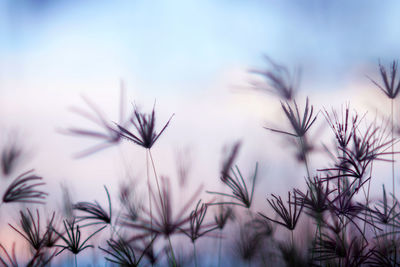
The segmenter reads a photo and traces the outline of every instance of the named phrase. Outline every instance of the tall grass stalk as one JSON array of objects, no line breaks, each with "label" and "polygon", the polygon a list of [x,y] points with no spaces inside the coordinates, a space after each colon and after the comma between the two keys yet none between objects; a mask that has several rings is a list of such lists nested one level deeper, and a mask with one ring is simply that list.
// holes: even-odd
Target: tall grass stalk
[{"label": "tall grass stalk", "polygon": [[[151,151],[152,150],[148,149],[148,154],[150,157],[155,178],[159,195],[160,199],[161,207],[162,205],[163,212],[166,212],[167,207],[166,207],[162,197],[157,173],[153,157],[152,156]],[[176,260],[172,244],[170,236],[168,234],[168,239],[171,251],[173,263],[173,266],[177,266],[176,261]]]},{"label": "tall grass stalk", "polygon": [[193,243],[194,257],[195,267],[198,267],[197,259],[196,246],[195,242],[191,242]]},{"label": "tall grass stalk", "polygon": [[222,229],[219,230],[220,234],[219,232],[218,244],[219,242],[218,247],[218,267],[222,266],[221,265],[221,258],[222,242]]},{"label": "tall grass stalk", "polygon": [[307,174],[307,178],[311,178],[310,173],[310,171],[308,161],[306,149],[306,145],[304,141],[304,137],[302,136],[299,137],[300,143],[300,147],[302,155],[303,153],[303,158]]},{"label": "tall grass stalk", "polygon": [[[146,171],[147,181],[148,193],[149,203],[150,221],[150,229],[153,230],[153,220],[152,209],[151,192],[150,176],[149,173],[149,157],[147,151],[146,152]],[[153,234],[151,234],[151,238],[153,238]],[[154,266],[152,262],[151,264],[153,266]]]},{"label": "tall grass stalk", "polygon": [[396,196],[395,185],[395,174],[394,155],[394,141],[393,143],[394,137],[394,98],[391,98],[391,131],[392,143],[391,147],[392,157],[392,181],[393,199],[393,206],[395,203]]}]

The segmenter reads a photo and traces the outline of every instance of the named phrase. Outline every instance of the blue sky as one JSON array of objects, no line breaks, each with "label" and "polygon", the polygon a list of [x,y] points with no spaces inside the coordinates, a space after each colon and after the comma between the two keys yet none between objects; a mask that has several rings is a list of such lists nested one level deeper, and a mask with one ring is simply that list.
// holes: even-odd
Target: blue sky
[{"label": "blue sky", "polygon": [[306,81],[334,81],[346,79],[346,73],[363,64],[376,64],[379,58],[387,60],[397,56],[400,43],[400,33],[398,13],[399,3],[395,1],[269,1],[87,1],[71,1],[21,0],[17,1],[2,1],[0,5],[1,22],[0,27],[0,47],[2,80],[18,75],[31,75],[33,71],[40,77],[45,75],[37,74],[37,68],[49,76],[55,75],[61,79],[95,79],[97,75],[109,78],[119,77],[130,78],[137,77],[157,87],[165,86],[159,91],[180,92],[181,82],[203,83],[211,79],[220,71],[233,65],[246,67],[263,66],[261,54],[266,54],[277,60],[292,65],[300,66],[304,69]]}]

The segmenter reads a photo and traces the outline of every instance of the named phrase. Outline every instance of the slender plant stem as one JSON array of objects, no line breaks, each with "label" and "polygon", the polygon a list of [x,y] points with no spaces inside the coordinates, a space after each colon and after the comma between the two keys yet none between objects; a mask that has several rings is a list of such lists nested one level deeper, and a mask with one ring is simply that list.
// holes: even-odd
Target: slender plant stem
[{"label": "slender plant stem", "polygon": [[[366,201],[366,206],[369,207],[369,203],[370,187],[371,179],[369,179],[368,184],[368,188],[366,193],[364,187],[362,187],[363,191]],[[366,212],[365,214],[365,218],[363,230],[363,235],[365,235],[366,229],[367,219],[368,213],[369,213],[372,219],[371,212],[368,208],[368,212]],[[370,172],[370,178],[372,175],[373,161],[372,160]],[[362,246],[364,246],[364,237],[362,240]],[[376,230],[374,226],[374,230],[376,233]],[[379,240],[378,241],[379,243]]]},{"label": "slender plant stem", "polygon": [[173,264],[174,267],[177,267],[176,260],[174,253],[174,252],[173,248],[172,243],[169,235],[168,238],[168,239],[171,251],[172,256]]},{"label": "slender plant stem", "polygon": [[198,267],[197,259],[196,246],[195,242],[191,242],[193,243],[194,255],[194,257],[195,267]]},{"label": "slender plant stem", "polygon": [[[150,220],[150,229],[153,230],[153,222],[152,209],[151,192],[150,178],[149,171],[149,157],[147,151],[146,152],[146,174],[147,178],[148,194],[149,202]],[[153,237],[153,232],[151,235],[151,240]],[[153,266],[154,266],[153,262],[152,265]]]},{"label": "slender plant stem", "polygon": [[76,253],[74,259],[75,257],[75,267],[77,267],[78,266],[77,261],[77,255]]},{"label": "slender plant stem", "polygon": [[[153,170],[157,186],[160,199],[161,206],[164,213],[164,216],[167,208],[163,200],[159,184],[158,177],[156,170],[155,165],[150,149],[148,149],[148,154],[149,154],[152,165]],[[171,241],[170,236],[168,236],[168,239],[170,246],[173,259],[173,262],[174,266],[178,266],[176,264],[176,259],[174,253],[174,252]]]},{"label": "slender plant stem", "polygon": [[392,158],[392,175],[393,197],[394,195],[393,202],[393,206],[395,203],[396,196],[395,185],[395,175],[394,156],[394,142],[393,144],[394,136],[394,100],[392,97],[391,102],[391,134],[392,142],[391,146]]},{"label": "slender plant stem", "polygon": [[222,266],[221,265],[221,258],[222,242],[222,229],[220,229],[219,232],[220,232],[219,239],[218,254],[218,267]]},{"label": "slender plant stem", "polygon": [[[392,142],[391,146],[392,158],[392,182],[393,200],[393,207],[395,204],[396,199],[395,182],[395,175],[394,156],[394,142],[393,144],[394,136],[394,100],[395,99],[391,98],[391,134]],[[393,224],[393,241],[395,237],[395,227]]]},{"label": "slender plant stem", "polygon": [[291,230],[291,239],[292,247],[294,247],[294,237],[293,230]]},{"label": "slender plant stem", "polygon": [[166,208],[164,204],[164,203],[161,192],[159,184],[158,177],[156,170],[155,165],[150,149],[148,149],[148,153],[150,157],[152,165],[153,170],[155,177],[156,182],[159,195],[161,204],[164,210]]},{"label": "slender plant stem", "polygon": [[302,136],[299,137],[300,142],[300,146],[301,152],[303,156],[305,166],[307,173],[307,177],[310,178],[310,172],[308,162],[306,149],[304,139],[304,137]]}]

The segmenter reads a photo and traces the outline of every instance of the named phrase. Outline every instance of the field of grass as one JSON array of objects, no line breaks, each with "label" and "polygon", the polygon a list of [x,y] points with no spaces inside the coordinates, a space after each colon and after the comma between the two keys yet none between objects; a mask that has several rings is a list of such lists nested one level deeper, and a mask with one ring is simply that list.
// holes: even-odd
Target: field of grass
[{"label": "field of grass", "polygon": [[[288,153],[305,168],[297,173],[303,184],[302,188],[288,188],[287,193],[267,195],[264,203],[255,206],[254,194],[266,194],[264,188],[257,186],[260,163],[254,162],[252,169],[243,170],[237,160],[243,145],[240,140],[231,144],[221,156],[220,172],[214,177],[221,184],[218,189],[206,185],[190,189],[186,183],[188,168],[183,164],[179,171],[180,192],[171,191],[171,178],[158,174],[159,157],[155,157],[153,149],[173,125],[174,113],[165,121],[158,121],[156,106],[149,112],[145,112],[134,105],[130,117],[116,122],[107,120],[91,101],[86,100],[90,113],[80,109],[74,110],[85,120],[97,124],[99,131],[88,128],[68,128],[63,133],[77,137],[87,137],[98,140],[98,144],[77,154],[78,160],[90,157],[122,142],[141,148],[145,164],[146,175],[140,178],[143,184],[142,199],[138,199],[136,185],[128,182],[120,186],[118,195],[111,196],[109,185],[104,185],[104,195],[101,201],[71,201],[68,189],[64,189],[62,209],[44,212],[48,204],[47,197],[53,193],[45,191],[46,177],[42,177],[33,170],[24,170],[19,164],[24,149],[17,143],[6,143],[1,149],[1,183],[3,190],[0,213],[7,205],[19,210],[19,218],[8,218],[3,211],[2,216],[23,244],[15,246],[15,242],[0,236],[0,265],[9,266],[249,266],[400,266],[399,234],[400,230],[400,206],[398,202],[396,148],[399,132],[395,119],[398,108],[397,100],[400,90],[397,61],[378,66],[379,79],[369,79],[386,97],[391,112],[373,119],[353,109],[350,103],[344,103],[339,111],[328,106],[318,111],[309,98],[299,98],[299,74],[267,58],[268,69],[251,71],[263,81],[248,87],[252,94],[256,90],[274,96],[281,104],[281,111],[287,121],[275,127],[265,126],[265,136],[278,135],[290,145]],[[383,162],[391,175],[383,178],[388,186],[382,185],[380,199],[371,198],[371,181],[381,174],[374,172],[375,162]],[[334,145],[324,143],[309,134],[316,126],[317,120],[329,128]],[[312,156],[318,150],[328,159],[323,165],[312,164]],[[185,194],[186,201],[178,200],[179,194]],[[199,198],[206,191],[207,199]]]}]

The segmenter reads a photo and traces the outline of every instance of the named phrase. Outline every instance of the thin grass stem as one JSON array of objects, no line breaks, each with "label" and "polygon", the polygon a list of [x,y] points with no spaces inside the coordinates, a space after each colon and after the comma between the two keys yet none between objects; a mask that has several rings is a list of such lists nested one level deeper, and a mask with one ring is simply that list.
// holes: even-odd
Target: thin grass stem
[{"label": "thin grass stem", "polygon": [[195,267],[198,267],[197,259],[196,246],[195,242],[191,242],[193,243],[194,257]]},{"label": "thin grass stem", "polygon": [[391,146],[392,162],[392,179],[393,201],[393,205],[395,205],[396,194],[395,187],[395,175],[394,150],[394,141],[393,143],[394,137],[394,100],[395,99],[391,98],[391,137],[392,142]]},{"label": "thin grass stem", "polygon": [[155,165],[150,149],[147,150],[150,157],[150,158],[152,165],[153,170],[155,177],[157,187],[159,195],[161,205],[163,208],[164,209],[166,208],[164,204],[164,201],[163,201],[161,192],[159,184],[158,177],[156,170]]},{"label": "thin grass stem", "polygon": [[294,237],[293,230],[289,230],[291,231],[291,242],[293,248],[294,246]]},{"label": "thin grass stem", "polygon": [[[163,200],[159,184],[158,177],[156,170],[154,161],[152,155],[151,151],[152,150],[148,149],[148,154],[150,157],[155,178],[159,195],[160,199],[161,206],[164,212],[166,212],[167,208]],[[177,266],[173,248],[172,246],[172,242],[171,241],[170,236],[168,236],[168,239],[171,251],[173,262],[173,266]]]},{"label": "thin grass stem", "polygon": [[222,242],[222,229],[220,229],[219,232],[220,232],[219,239],[218,254],[218,267],[222,266],[221,265],[221,258]]},{"label": "thin grass stem", "polygon": [[301,152],[303,155],[304,162],[307,174],[307,178],[308,178],[312,177],[310,175],[309,165],[308,162],[306,149],[304,139],[303,141],[303,136],[300,136],[299,139],[300,140]]},{"label": "thin grass stem", "polygon": [[168,241],[170,246],[172,257],[173,263],[173,267],[177,267],[176,260],[174,253],[174,252],[173,248],[172,243],[169,235],[168,237]]},{"label": "thin grass stem", "polygon": [[[152,209],[151,192],[150,178],[149,171],[149,157],[147,151],[146,152],[146,173],[147,179],[148,193],[149,203],[150,221],[150,229],[153,230],[153,222]],[[151,233],[151,238],[153,238],[153,233]],[[152,266],[155,266],[153,265],[155,264],[151,263]]]}]

